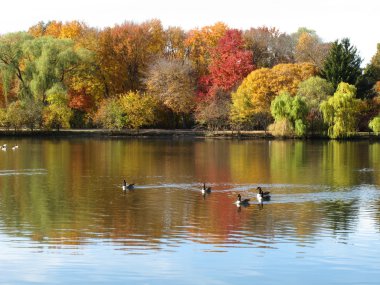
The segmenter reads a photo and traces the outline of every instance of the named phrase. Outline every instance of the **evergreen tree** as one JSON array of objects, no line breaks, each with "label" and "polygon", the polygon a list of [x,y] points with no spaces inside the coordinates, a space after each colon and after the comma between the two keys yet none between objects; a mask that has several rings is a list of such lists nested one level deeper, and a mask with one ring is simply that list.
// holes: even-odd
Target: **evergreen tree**
[{"label": "evergreen tree", "polygon": [[333,43],[329,53],[324,63],[323,68],[321,71],[322,77],[323,77],[334,85],[336,89],[340,82],[344,82],[348,83],[352,85],[356,85],[357,81],[362,74],[362,70],[360,66],[362,60],[358,54],[356,47],[352,46],[348,38],[344,38],[340,42],[336,41]]}]

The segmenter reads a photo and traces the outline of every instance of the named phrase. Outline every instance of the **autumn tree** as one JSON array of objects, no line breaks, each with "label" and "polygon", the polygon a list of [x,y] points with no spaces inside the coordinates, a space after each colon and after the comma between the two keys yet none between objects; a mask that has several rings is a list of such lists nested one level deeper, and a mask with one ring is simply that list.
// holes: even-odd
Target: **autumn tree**
[{"label": "autumn tree", "polygon": [[254,65],[258,68],[262,67],[266,67],[270,68],[278,64],[283,63],[294,63],[294,50],[292,40],[290,36],[285,33],[281,33],[277,28],[271,27],[272,28],[263,26],[258,28],[252,28],[244,32],[244,38],[246,45],[247,49],[252,51],[253,57],[253,61]]},{"label": "autumn tree", "polygon": [[322,77],[324,78],[333,84],[334,88],[336,88],[340,82],[345,82],[349,84],[355,85],[362,72],[360,65],[362,60],[358,54],[356,47],[352,46],[348,38],[345,38],[339,42],[338,40],[333,43],[324,63],[323,67],[321,71]]},{"label": "autumn tree", "polygon": [[223,92],[219,90],[215,96],[198,102],[195,112],[195,117],[196,121],[199,125],[206,126],[210,130],[219,130],[230,126],[230,115],[231,102],[230,95]]},{"label": "autumn tree", "polygon": [[72,21],[63,23],[60,21],[50,21],[46,23],[41,21],[28,29],[28,33],[35,37],[50,36],[55,38],[76,40],[81,37],[84,30],[89,29],[85,23],[77,21]]},{"label": "autumn tree", "polygon": [[182,120],[183,125],[186,121],[185,117],[192,113],[195,106],[195,93],[196,83],[194,70],[188,62],[180,60],[171,60],[161,59],[151,66],[147,74],[146,81],[147,93],[156,97],[160,103],[167,107],[175,116],[175,121],[177,121],[176,115]]},{"label": "autumn tree", "polygon": [[94,119],[94,123],[104,128],[109,129],[122,129],[125,125],[125,113],[123,107],[120,103],[119,98],[113,97],[111,98],[104,99],[101,103],[99,108],[95,114]]},{"label": "autumn tree", "polygon": [[263,68],[253,71],[246,77],[238,88],[236,92],[232,93],[232,97],[231,120],[236,123],[244,123],[253,119],[258,114],[266,116],[266,114],[270,114],[270,106],[274,97],[278,95],[280,91],[285,91],[294,96],[297,91],[299,83],[316,74],[315,66],[309,63],[303,63],[301,64],[281,64],[276,66],[271,69],[267,68]]},{"label": "autumn tree", "polygon": [[202,76],[199,81],[200,89],[199,93],[201,97],[208,96],[212,96],[219,90],[225,92],[229,92],[247,76],[254,68],[252,64],[252,52],[245,50],[241,31],[237,30],[228,30],[224,36],[219,41],[217,46],[212,50],[211,57],[211,62],[208,68],[209,74]]},{"label": "autumn tree", "polygon": [[123,109],[126,115],[126,125],[133,129],[139,129],[143,126],[147,126],[152,125],[155,121],[156,115],[157,101],[152,95],[142,94],[138,92],[130,92],[120,96],[120,102]]},{"label": "autumn tree", "polygon": [[164,51],[165,41],[164,31],[160,21],[156,20],[152,20],[139,24],[128,22],[111,28],[107,28],[100,32],[96,51],[100,69],[105,81],[107,96],[121,94],[130,91],[138,90],[142,88],[142,80],[148,67],[154,60],[162,55]]},{"label": "autumn tree", "polygon": [[211,53],[212,49],[216,47],[219,41],[225,34],[228,29],[227,25],[221,22],[219,22],[211,26],[205,26],[200,29],[194,29],[189,31],[187,37],[185,41],[185,46],[188,50],[189,54],[189,58],[194,65],[195,69],[200,76],[207,74],[208,67],[211,61]]},{"label": "autumn tree", "polygon": [[319,70],[321,70],[330,48],[330,43],[323,43],[319,37],[315,34],[307,32],[303,32],[299,37],[295,47],[295,58],[297,62],[310,62],[317,66]]},{"label": "autumn tree", "polygon": [[376,81],[380,81],[380,43],[378,43],[377,46],[377,50],[374,56],[371,58],[370,65],[372,67],[374,76],[375,76]]},{"label": "autumn tree", "polygon": [[186,32],[182,29],[179,27],[168,27],[165,31],[165,41],[164,54],[165,58],[170,59],[184,59],[187,54],[187,50],[185,46]]},{"label": "autumn tree", "polygon": [[358,112],[360,105],[360,100],[355,98],[356,92],[355,86],[343,82],[339,84],[337,89],[333,96],[322,102],[320,106],[324,121],[328,124],[328,133],[329,137],[334,138],[341,138],[351,136],[356,129],[357,125],[357,118]]}]

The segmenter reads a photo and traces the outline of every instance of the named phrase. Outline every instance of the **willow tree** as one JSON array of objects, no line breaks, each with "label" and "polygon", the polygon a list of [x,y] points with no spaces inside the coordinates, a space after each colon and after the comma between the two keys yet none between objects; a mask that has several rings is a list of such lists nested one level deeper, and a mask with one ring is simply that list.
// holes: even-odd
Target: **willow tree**
[{"label": "willow tree", "polygon": [[28,88],[28,82],[25,75],[25,67],[24,46],[25,42],[32,40],[32,36],[26,33],[21,32],[17,33],[11,33],[0,36],[0,71],[2,80],[4,101],[6,106],[8,105],[8,95],[12,85],[15,80],[18,87],[18,94],[24,94],[29,93]]},{"label": "willow tree", "polygon": [[359,112],[360,100],[355,98],[356,94],[356,87],[347,83],[343,82],[339,84],[337,89],[333,96],[322,102],[320,106],[324,121],[329,125],[328,132],[329,137],[334,138],[341,138],[351,136],[356,129],[358,112]]},{"label": "willow tree", "polygon": [[43,113],[43,123],[45,127],[49,129],[54,128],[58,130],[61,128],[70,128],[70,119],[72,115],[72,111],[68,106],[67,92],[64,87],[56,84],[54,87],[49,89],[47,93],[47,101],[49,104],[44,108]]},{"label": "willow tree", "polygon": [[380,134],[380,115],[378,115],[378,116],[372,119],[369,123],[369,128],[371,128],[375,134]]},{"label": "willow tree", "polygon": [[25,42],[23,48],[24,58],[26,59],[25,76],[30,84],[30,89],[31,93],[35,99],[47,104],[47,94],[50,89],[55,89],[57,84],[61,86],[65,84],[65,80],[69,74],[75,70],[80,64],[84,56],[87,52],[83,49],[75,49],[73,41],[65,39],[57,39],[49,37],[41,37]]},{"label": "willow tree", "polygon": [[303,98],[299,96],[292,97],[288,92],[283,92],[273,100],[271,104],[271,113],[275,120],[274,124],[272,124],[269,128],[274,135],[283,135],[281,136],[289,135],[304,136],[306,133],[306,115],[308,114],[308,110],[307,105]]}]

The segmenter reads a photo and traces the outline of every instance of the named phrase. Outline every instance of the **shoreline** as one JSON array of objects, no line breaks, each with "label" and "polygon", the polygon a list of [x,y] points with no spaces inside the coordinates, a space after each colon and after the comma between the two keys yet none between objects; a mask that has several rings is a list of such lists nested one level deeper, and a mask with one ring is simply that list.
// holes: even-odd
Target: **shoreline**
[{"label": "shoreline", "polygon": [[[313,140],[331,140],[327,136],[311,135],[303,138],[283,137],[273,137],[270,132],[260,131],[233,131],[229,130],[221,131],[196,130],[192,129],[146,129],[134,130],[126,129],[120,130],[98,129],[62,129],[58,131],[54,130],[34,130],[32,131],[28,129],[14,130],[0,129],[0,137],[52,137],[56,138],[63,137],[114,137],[137,138],[203,138],[236,139],[262,139],[277,140],[290,139]],[[349,138],[341,139],[339,140],[380,140],[380,135],[368,132],[360,132]]]}]

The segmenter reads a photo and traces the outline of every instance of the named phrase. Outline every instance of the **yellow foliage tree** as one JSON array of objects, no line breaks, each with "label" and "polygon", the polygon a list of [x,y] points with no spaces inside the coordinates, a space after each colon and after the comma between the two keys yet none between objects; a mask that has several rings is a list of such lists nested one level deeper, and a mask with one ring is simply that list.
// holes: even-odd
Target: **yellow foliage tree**
[{"label": "yellow foliage tree", "polygon": [[228,26],[222,22],[218,22],[211,26],[205,26],[200,29],[195,29],[190,31],[187,38],[185,42],[185,46],[189,49],[190,53],[189,56],[191,60],[195,65],[196,70],[198,71],[200,75],[204,75],[207,71],[207,68],[211,60],[211,50],[216,47],[219,41],[225,34],[228,29]]},{"label": "yellow foliage tree", "polygon": [[142,94],[135,92],[130,92],[126,94],[123,94],[120,98],[121,105],[126,114],[126,124],[130,127],[134,129],[138,129],[144,126],[153,124],[155,120],[155,112],[158,104],[156,99],[152,95]]},{"label": "yellow foliage tree", "polygon": [[258,69],[252,72],[246,77],[238,88],[236,92],[232,93],[231,121],[237,123],[243,123],[250,120],[254,115],[262,113],[269,114],[271,101],[282,91],[288,92],[292,95],[296,94],[299,83],[316,74],[316,68],[313,64],[307,63],[303,63],[299,64],[281,64],[277,65],[271,69],[265,68]]}]

